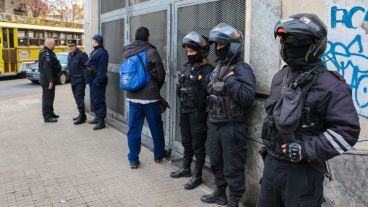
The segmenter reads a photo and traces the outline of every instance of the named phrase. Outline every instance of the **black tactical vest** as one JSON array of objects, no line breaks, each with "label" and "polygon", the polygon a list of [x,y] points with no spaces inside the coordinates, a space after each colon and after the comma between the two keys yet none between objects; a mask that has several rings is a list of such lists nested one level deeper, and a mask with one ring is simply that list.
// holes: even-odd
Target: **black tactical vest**
[{"label": "black tactical vest", "polygon": [[233,99],[230,96],[226,89],[225,84],[225,77],[235,69],[237,64],[229,66],[223,66],[219,65],[216,67],[211,75],[211,80],[209,84],[208,89],[209,95],[207,99],[208,101],[208,106],[207,110],[209,114],[209,120],[211,123],[234,122],[239,122],[244,121],[244,115],[245,115],[244,111],[239,104],[235,103]]},{"label": "black tactical vest", "polygon": [[202,71],[206,69],[206,67],[210,67],[210,65],[201,65],[197,68],[193,68],[189,63],[181,72],[179,75],[179,83],[177,87],[177,94],[179,98],[180,106],[180,113],[188,113],[196,111],[201,110],[205,111],[206,107],[206,100],[207,94],[205,90],[202,85],[206,78]]}]

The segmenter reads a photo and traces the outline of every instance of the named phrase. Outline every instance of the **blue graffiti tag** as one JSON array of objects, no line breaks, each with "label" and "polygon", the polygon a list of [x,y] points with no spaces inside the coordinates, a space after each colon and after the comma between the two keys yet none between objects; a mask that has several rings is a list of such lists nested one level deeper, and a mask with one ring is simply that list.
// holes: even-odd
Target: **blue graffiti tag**
[{"label": "blue graffiti tag", "polygon": [[345,78],[347,82],[353,90],[353,99],[357,107],[359,107],[359,116],[363,118],[368,119],[368,53],[364,51],[361,35],[356,35],[354,39],[349,43],[345,44],[341,42],[336,42],[328,41],[329,46],[329,50],[324,54],[323,59],[326,60],[330,58],[334,58],[331,61],[333,65],[340,74]]},{"label": "blue graffiti tag", "polygon": [[[358,27],[354,27],[353,23],[353,19],[354,15],[358,12],[365,14],[363,21],[368,21],[368,12],[365,8],[357,6],[349,10],[349,11],[346,9],[337,8],[337,6],[333,6],[335,7],[331,7],[331,27],[332,29],[336,28],[337,24],[341,24],[346,27],[350,29],[355,29]],[[341,14],[341,19],[338,19],[338,14]]]}]

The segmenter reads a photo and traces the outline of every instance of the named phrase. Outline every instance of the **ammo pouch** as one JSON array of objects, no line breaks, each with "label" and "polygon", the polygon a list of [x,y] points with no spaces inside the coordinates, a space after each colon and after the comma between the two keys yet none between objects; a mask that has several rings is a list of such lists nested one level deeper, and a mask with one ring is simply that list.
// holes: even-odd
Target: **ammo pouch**
[{"label": "ammo pouch", "polygon": [[209,95],[207,100],[208,104],[208,111],[210,118],[210,119],[219,121],[223,120],[224,121],[235,121],[240,120],[244,117],[244,113],[240,106],[233,101],[230,97],[230,96],[226,94],[225,87],[225,83],[223,82],[214,82],[212,85],[211,95],[210,96]]},{"label": "ammo pouch", "polygon": [[90,77],[91,76],[93,78],[95,78],[97,74],[97,67],[94,65],[88,65],[86,68],[87,71]]},{"label": "ammo pouch", "polygon": [[179,102],[180,100],[181,107],[185,108],[194,109],[192,108],[196,108],[199,106],[196,106],[196,99],[193,93],[193,89],[191,88],[189,88],[179,87],[178,93],[179,97]]}]

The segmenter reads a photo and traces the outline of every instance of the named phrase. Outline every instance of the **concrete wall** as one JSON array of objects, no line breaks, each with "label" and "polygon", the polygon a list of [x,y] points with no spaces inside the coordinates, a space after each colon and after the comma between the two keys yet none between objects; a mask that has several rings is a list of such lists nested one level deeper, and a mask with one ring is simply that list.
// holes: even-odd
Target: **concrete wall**
[{"label": "concrete wall", "polygon": [[[85,22],[84,23],[84,34],[83,43],[85,50],[89,55],[92,50],[91,41],[91,37],[99,32],[99,1],[95,0],[85,0],[83,5],[84,9]],[[86,98],[85,102],[87,103],[86,105],[86,109],[87,111],[91,111],[90,98],[89,93],[89,87],[87,87],[86,94]]]},{"label": "concrete wall", "polygon": [[[273,35],[274,26],[280,18],[282,9],[281,6],[281,0],[247,0],[247,11],[246,28],[245,59],[252,67],[257,79],[257,91],[263,93],[269,93],[270,84],[273,76],[278,70],[280,66],[279,41],[276,41]],[[261,127],[265,116],[264,103],[265,99],[258,96],[254,106],[247,110],[248,123],[249,127],[248,135],[249,145],[247,156],[246,173],[246,193],[242,201],[248,206],[254,206],[258,197],[260,187],[259,182],[261,178],[263,169],[263,161],[259,155],[258,151],[262,145],[256,142],[261,142]]]},{"label": "concrete wall", "polygon": [[368,206],[368,184],[366,180],[368,169],[368,159],[367,155],[368,145],[368,78],[367,74],[368,70],[368,1],[364,0],[310,0],[306,1],[296,0],[283,0],[282,7],[282,16],[285,17],[297,13],[308,12],[317,14],[323,20],[327,26],[329,31],[328,38],[328,47],[324,59],[335,57],[327,65],[328,69],[338,71],[346,80],[352,89],[352,94],[355,105],[360,117],[360,121],[362,130],[358,143],[350,153],[334,158],[329,162],[334,179],[332,182],[325,181],[325,196],[327,201],[326,206],[339,206],[359,207]]}]

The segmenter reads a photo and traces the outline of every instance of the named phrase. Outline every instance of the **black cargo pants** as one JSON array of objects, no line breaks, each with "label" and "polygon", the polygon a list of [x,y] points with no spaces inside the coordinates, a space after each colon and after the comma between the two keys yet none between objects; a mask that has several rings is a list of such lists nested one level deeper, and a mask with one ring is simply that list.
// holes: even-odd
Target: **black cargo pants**
[{"label": "black cargo pants", "polygon": [[282,162],[275,159],[269,155],[265,158],[263,178],[261,184],[261,192],[257,203],[257,207],[320,207],[323,200],[323,182],[324,178],[322,173],[317,171],[307,164],[297,164]]},{"label": "black cargo pants", "polygon": [[245,190],[245,169],[247,145],[246,140],[246,127],[244,123],[228,123],[218,126],[211,126],[211,132],[210,143],[209,147],[210,155],[211,168],[214,174],[215,178],[215,183],[217,188],[226,188],[228,185],[231,196],[240,197],[244,194]]}]

